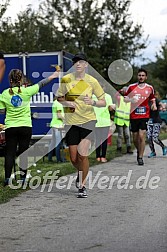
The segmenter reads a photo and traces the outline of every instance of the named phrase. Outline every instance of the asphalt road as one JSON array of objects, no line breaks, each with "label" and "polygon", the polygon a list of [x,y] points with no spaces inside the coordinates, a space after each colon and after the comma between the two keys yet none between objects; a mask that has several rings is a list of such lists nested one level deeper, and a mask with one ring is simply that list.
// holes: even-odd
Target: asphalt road
[{"label": "asphalt road", "polygon": [[[26,192],[4,204],[1,205],[0,216],[0,251],[7,252],[83,252],[121,252],[125,251],[130,252],[166,252],[167,248],[167,156],[163,157],[160,148],[156,145],[157,153],[157,157],[152,159],[147,158],[149,151],[147,146],[144,159],[145,166],[138,166],[136,162],[136,152],[132,155],[125,155],[104,164],[92,167],[93,176],[92,180],[97,179],[93,188],[88,190],[88,199],[79,199],[75,196],[78,194],[73,182],[71,189],[58,189],[58,186],[67,185],[70,177],[67,177],[68,181],[58,185],[54,183],[52,190],[48,193],[49,185],[41,193],[41,188],[34,189]],[[86,186],[93,186],[90,182]]]}]

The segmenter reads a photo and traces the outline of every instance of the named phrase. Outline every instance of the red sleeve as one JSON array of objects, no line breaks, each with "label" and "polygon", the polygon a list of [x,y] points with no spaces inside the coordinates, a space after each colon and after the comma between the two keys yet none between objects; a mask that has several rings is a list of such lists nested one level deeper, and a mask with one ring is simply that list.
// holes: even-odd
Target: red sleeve
[{"label": "red sleeve", "polygon": [[126,91],[125,96],[129,96],[127,95],[131,93],[131,91],[132,91],[130,86],[129,86]]}]

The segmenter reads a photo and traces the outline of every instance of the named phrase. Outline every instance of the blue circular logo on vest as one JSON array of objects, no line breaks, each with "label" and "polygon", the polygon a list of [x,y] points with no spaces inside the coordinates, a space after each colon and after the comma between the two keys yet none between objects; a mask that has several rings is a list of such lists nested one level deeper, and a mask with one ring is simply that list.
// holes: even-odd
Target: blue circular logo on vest
[{"label": "blue circular logo on vest", "polygon": [[17,107],[21,106],[22,102],[22,98],[18,95],[14,95],[16,96],[13,96],[11,100],[11,104],[15,107]]}]

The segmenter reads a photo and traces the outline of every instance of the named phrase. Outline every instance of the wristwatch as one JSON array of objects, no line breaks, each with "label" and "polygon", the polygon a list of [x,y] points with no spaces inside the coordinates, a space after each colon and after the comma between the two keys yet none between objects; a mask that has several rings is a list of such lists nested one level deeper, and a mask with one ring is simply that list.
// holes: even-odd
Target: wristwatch
[{"label": "wristwatch", "polygon": [[97,101],[93,100],[92,106],[96,106],[96,102]]}]

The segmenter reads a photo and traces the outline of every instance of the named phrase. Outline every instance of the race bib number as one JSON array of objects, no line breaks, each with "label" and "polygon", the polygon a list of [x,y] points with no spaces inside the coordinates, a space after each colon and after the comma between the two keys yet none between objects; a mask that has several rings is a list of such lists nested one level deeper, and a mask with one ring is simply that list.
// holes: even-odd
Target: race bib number
[{"label": "race bib number", "polygon": [[143,114],[141,115],[146,114],[146,107],[139,107],[135,109],[135,114]]}]

